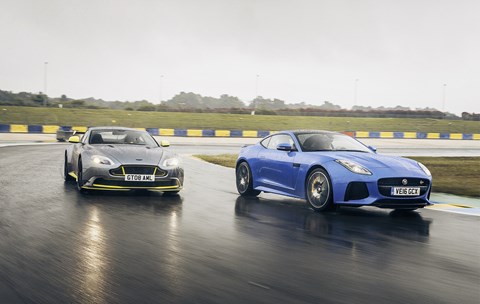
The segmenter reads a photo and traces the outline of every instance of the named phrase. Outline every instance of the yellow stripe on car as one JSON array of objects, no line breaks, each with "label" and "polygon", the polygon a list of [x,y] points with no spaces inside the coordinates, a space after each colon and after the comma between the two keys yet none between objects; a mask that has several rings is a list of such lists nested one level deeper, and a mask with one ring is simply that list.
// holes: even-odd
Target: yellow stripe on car
[{"label": "yellow stripe on car", "polygon": [[[97,184],[93,184],[93,187],[105,188],[114,189],[160,189],[177,189],[179,188],[178,184],[177,186],[167,186],[149,187],[135,187],[119,186],[107,185]],[[98,189],[96,188],[91,188],[94,189]]]},{"label": "yellow stripe on car", "polygon": [[78,180],[78,178],[76,174],[74,174],[76,173],[72,171],[72,172],[67,173],[74,178],[76,179],[74,180]]}]

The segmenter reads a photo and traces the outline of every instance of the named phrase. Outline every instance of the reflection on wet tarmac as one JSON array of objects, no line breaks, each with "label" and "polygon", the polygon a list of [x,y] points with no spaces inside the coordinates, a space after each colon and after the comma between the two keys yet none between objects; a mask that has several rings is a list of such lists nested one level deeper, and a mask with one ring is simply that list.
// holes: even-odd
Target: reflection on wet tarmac
[{"label": "reflection on wet tarmac", "polygon": [[[336,212],[326,213],[317,213],[303,205],[299,204],[297,200],[284,200],[279,203],[278,201],[259,198],[247,198],[239,196],[236,201],[235,212],[237,216],[246,217],[258,223],[264,223],[278,227],[303,231],[308,235],[322,240],[322,247],[329,251],[342,254],[350,255],[353,260],[374,259],[383,264],[388,263],[394,259],[391,250],[398,246],[399,241],[412,241],[420,243],[428,243],[429,237],[429,229],[432,219],[424,219],[418,212],[405,212],[393,211],[389,213],[379,212],[372,208],[339,208]],[[284,237],[288,239],[289,237],[280,232],[279,237]],[[400,247],[397,251],[401,251]]]},{"label": "reflection on wet tarmac", "polygon": [[317,213],[306,207],[299,205],[296,201],[292,204],[288,204],[288,199],[279,204],[279,201],[259,198],[247,198],[239,196],[236,201],[235,210],[237,215],[249,217],[257,221],[275,221],[289,224],[301,229],[310,234],[319,237],[337,237],[344,240],[346,234],[360,236],[364,238],[380,240],[380,236],[383,235],[422,242],[428,242],[429,231],[429,227],[432,222],[432,219],[424,219],[418,212],[413,212],[391,211],[388,215],[383,212],[378,212],[374,209],[345,207],[339,208],[336,212],[326,213]]},{"label": "reflection on wet tarmac", "polygon": [[89,217],[86,222],[82,237],[82,241],[83,245],[81,251],[79,251],[79,259],[82,263],[82,273],[85,277],[81,280],[83,285],[80,289],[82,296],[89,300],[87,302],[105,303],[103,296],[105,292],[105,273],[108,266],[105,246],[107,243],[101,224],[98,212],[98,208],[92,205],[89,209]]}]

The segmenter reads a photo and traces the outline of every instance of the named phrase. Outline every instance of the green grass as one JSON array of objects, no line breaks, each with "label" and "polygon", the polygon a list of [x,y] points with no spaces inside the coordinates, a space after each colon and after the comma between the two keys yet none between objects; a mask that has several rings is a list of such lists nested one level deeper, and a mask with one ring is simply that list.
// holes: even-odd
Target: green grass
[{"label": "green grass", "polygon": [[385,131],[418,132],[471,133],[480,133],[480,122],[455,120],[420,119],[327,117],[300,116],[254,115],[203,113],[148,112],[98,109],[70,109],[3,106],[0,110],[0,123],[5,124],[69,125],[76,126],[97,126],[116,125],[130,127],[138,127],[191,129],[262,130],[275,131],[289,129],[323,129],[335,131]]},{"label": "green grass", "polygon": [[480,157],[409,157],[425,164],[432,173],[433,179],[433,191],[438,192],[454,194],[463,196],[480,197]]},{"label": "green grass", "polygon": [[[446,193],[463,196],[480,197],[480,157],[409,157],[425,164],[432,173],[433,179],[433,192]],[[219,155],[196,155],[194,156],[206,161],[228,167],[234,168],[237,157],[237,154],[223,154]]]}]

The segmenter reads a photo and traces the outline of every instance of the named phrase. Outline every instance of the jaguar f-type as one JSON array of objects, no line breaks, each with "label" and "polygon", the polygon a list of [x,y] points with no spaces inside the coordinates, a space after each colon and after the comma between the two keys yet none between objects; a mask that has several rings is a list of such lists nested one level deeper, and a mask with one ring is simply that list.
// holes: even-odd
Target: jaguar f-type
[{"label": "jaguar f-type", "polygon": [[314,211],[322,211],[332,209],[338,206],[374,206],[385,208],[414,210],[428,205],[432,182],[431,174],[427,167],[417,161],[407,158],[377,154],[375,148],[367,146],[352,137],[341,133],[325,131],[310,131],[283,131],[269,136],[254,145],[243,147],[236,162],[236,183],[238,192],[244,196],[258,196],[262,191],[266,192],[305,199]]}]

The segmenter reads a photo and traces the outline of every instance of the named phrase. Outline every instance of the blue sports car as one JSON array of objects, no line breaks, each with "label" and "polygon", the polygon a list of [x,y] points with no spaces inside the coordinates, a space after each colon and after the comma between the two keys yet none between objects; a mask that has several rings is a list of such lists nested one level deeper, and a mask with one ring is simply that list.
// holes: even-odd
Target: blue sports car
[{"label": "blue sports car", "polygon": [[385,208],[412,210],[428,206],[432,180],[430,171],[421,163],[407,158],[379,155],[373,147],[368,147],[350,136],[341,133],[325,131],[283,131],[264,138],[259,143],[242,148],[236,163],[236,183],[238,191],[242,196],[258,196],[261,191],[305,199],[316,212],[332,209],[337,206],[374,206]]}]

